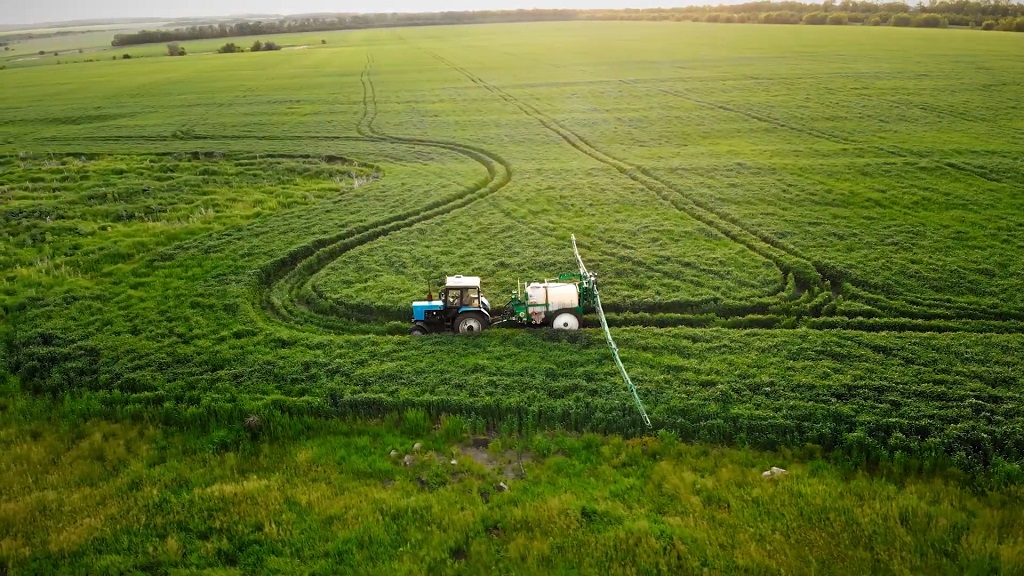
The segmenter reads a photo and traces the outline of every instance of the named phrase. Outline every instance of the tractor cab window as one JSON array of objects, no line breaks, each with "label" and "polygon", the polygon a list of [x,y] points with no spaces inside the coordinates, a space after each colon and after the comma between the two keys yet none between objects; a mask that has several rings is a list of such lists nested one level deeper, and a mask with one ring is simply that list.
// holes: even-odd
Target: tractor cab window
[{"label": "tractor cab window", "polygon": [[478,287],[464,290],[463,305],[469,307],[480,308],[480,296]]},{"label": "tractor cab window", "polygon": [[445,302],[446,307],[452,308],[456,308],[461,306],[461,301],[462,291],[458,289],[449,289],[446,291]]}]

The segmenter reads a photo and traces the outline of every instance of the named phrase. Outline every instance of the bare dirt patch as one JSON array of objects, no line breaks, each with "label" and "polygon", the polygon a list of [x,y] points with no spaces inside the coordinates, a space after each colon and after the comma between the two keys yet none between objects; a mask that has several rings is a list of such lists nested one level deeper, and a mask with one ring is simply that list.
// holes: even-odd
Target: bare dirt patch
[{"label": "bare dirt patch", "polygon": [[519,479],[525,477],[525,471],[524,464],[533,461],[532,455],[527,452],[519,453],[511,449],[496,453],[485,448],[473,446],[465,446],[460,449],[460,455],[467,456],[479,465],[492,472],[496,472],[509,479]]}]

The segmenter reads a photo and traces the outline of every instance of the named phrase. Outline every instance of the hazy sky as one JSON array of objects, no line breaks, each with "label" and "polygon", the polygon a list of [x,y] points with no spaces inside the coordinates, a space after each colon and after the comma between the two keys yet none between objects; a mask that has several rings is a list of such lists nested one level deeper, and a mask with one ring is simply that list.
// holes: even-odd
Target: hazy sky
[{"label": "hazy sky", "polygon": [[376,0],[360,2],[351,0],[82,0],[0,0],[0,24],[21,24],[101,18],[216,16],[247,13],[276,14],[290,14],[314,12],[399,12],[536,8],[586,8],[631,7],[644,8],[681,5],[692,3],[684,0],[512,0]]}]

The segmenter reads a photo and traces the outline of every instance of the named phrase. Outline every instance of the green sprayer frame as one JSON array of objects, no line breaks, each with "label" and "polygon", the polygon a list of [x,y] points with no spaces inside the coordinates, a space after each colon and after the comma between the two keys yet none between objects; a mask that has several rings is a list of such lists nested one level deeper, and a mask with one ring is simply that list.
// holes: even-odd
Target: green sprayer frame
[{"label": "green sprayer frame", "polygon": [[[596,276],[580,273],[565,273],[558,276],[554,281],[559,283],[572,284],[576,285],[579,295],[578,305],[573,310],[581,317],[585,314],[588,307],[594,307],[594,297],[596,289]],[[530,304],[524,296],[523,291],[525,284],[517,281],[517,288],[512,298],[506,306],[506,310],[511,314],[511,319],[523,324],[529,321],[531,308],[542,308],[548,312],[548,302]],[[550,278],[544,282],[553,282]],[[508,320],[499,320],[500,323]],[[560,312],[565,310],[559,310],[554,312]]]}]

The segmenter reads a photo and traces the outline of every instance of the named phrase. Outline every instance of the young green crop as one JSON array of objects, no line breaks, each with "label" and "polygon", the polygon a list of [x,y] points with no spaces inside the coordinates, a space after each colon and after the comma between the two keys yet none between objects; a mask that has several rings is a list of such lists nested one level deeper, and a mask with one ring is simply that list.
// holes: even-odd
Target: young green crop
[{"label": "young green crop", "polygon": [[638,419],[600,336],[497,331],[475,338],[406,339],[410,301],[426,296],[428,281],[450,273],[483,274],[486,291],[497,305],[516,282],[573,270],[568,235],[576,233],[588,264],[597,271],[623,356],[657,426],[694,440],[772,448],[812,443],[868,466],[899,460],[908,469],[930,469],[949,460],[972,472],[1015,478],[1022,460],[1021,360],[1024,302],[1013,288],[1020,271],[1020,141],[1002,117],[1019,110],[1016,36],[944,33],[941,45],[926,30],[717,27],[649,23],[563,23],[356,32],[316,50],[135,60],[5,71],[0,119],[4,369],[16,376],[21,392],[58,399],[69,419],[136,418],[177,426],[240,421],[250,413],[377,417],[416,407],[432,417],[453,413],[483,424],[639,433]]}]

